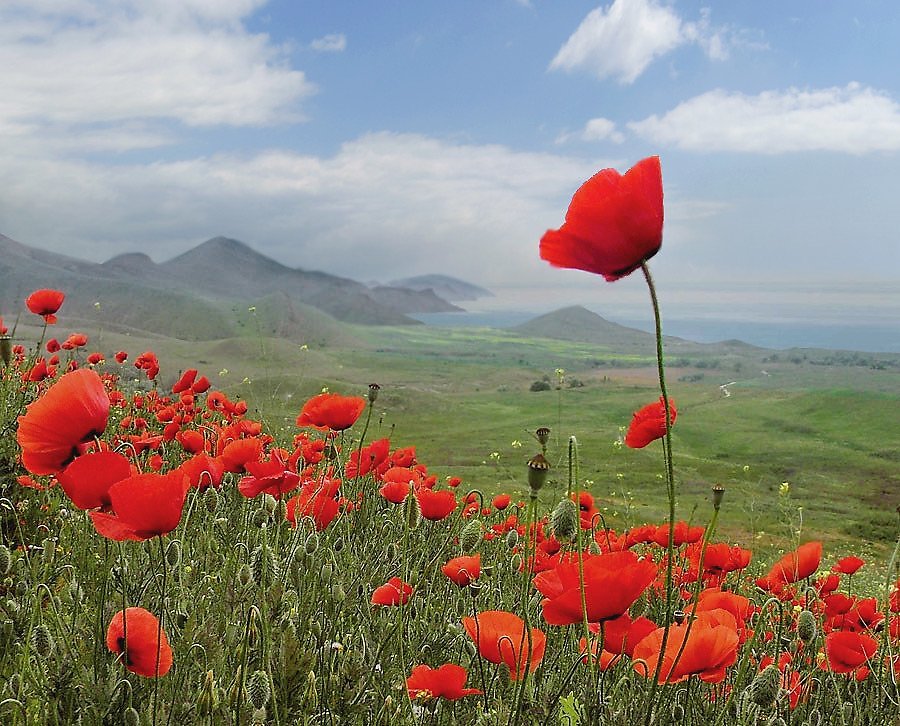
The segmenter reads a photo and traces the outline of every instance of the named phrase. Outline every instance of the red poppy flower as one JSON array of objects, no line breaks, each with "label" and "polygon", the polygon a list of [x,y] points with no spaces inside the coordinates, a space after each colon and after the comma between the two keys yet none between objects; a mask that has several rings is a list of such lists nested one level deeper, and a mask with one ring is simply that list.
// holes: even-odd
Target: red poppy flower
[{"label": "red poppy flower", "polygon": [[865,665],[874,657],[878,647],[878,642],[867,634],[845,631],[835,631],[827,635],[825,639],[825,651],[827,658],[828,669],[836,673],[850,673]]},{"label": "red poppy flower", "polygon": [[410,485],[400,480],[395,480],[391,481],[387,481],[383,486],[379,488],[379,493],[387,500],[394,504],[399,504],[404,502],[410,491]]},{"label": "red poppy flower", "polygon": [[842,574],[853,575],[865,564],[865,561],[858,557],[854,556],[849,556],[840,560],[831,568],[833,572]]},{"label": "red poppy flower", "polygon": [[653,156],[639,162],[622,176],[615,169],[606,169],[597,173],[577,190],[569,206],[563,226],[557,230],[548,230],[540,241],[540,257],[554,266],[578,269],[601,275],[608,281],[614,281],[632,272],[659,250],[662,241],[663,219],[663,190],[659,157]]},{"label": "red poppy flower", "polygon": [[181,393],[185,391],[190,390],[198,373],[197,369],[187,369],[172,387],[172,393]]},{"label": "red poppy flower", "polygon": [[30,294],[26,299],[25,304],[31,312],[44,318],[46,324],[54,324],[58,321],[55,313],[59,310],[65,298],[65,294],[59,291],[50,289],[39,289]]},{"label": "red poppy flower", "polygon": [[[625,438],[625,444],[631,448],[643,448],[655,440],[666,436],[666,420],[665,407],[661,396],[659,401],[643,407],[635,412]],[[677,413],[674,402],[670,398],[669,403],[669,411],[671,426],[675,424]]]},{"label": "red poppy flower", "polygon": [[63,489],[77,508],[84,510],[112,507],[108,489],[115,483],[132,475],[131,465],[126,457],[113,451],[100,451],[88,453],[75,459],[57,478]]},{"label": "red poppy flower", "polygon": [[92,370],[84,369],[65,374],[36,401],[29,406],[25,415],[18,418],[17,440],[22,450],[22,460],[26,469],[35,474],[51,474],[59,472],[78,454],[80,446],[105,431],[109,410],[109,399],[99,375]]},{"label": "red poppy flower", "polygon": [[814,541],[801,545],[794,551],[786,554],[774,564],[767,576],[757,583],[764,587],[766,582],[773,586],[796,582],[804,579],[815,573],[819,566],[822,554],[822,542]]},{"label": "red poppy flower", "polygon": [[119,351],[115,353],[114,358],[117,363],[122,364],[126,362],[128,355],[126,351]]},{"label": "red poppy flower", "polygon": [[296,473],[286,470],[284,463],[275,456],[268,461],[247,461],[245,467],[251,476],[241,478],[238,488],[241,494],[248,498],[252,498],[264,492],[270,494],[278,500],[285,494],[297,488],[300,478]]},{"label": "red poppy flower", "polygon": [[508,494],[499,494],[492,498],[492,504],[495,509],[501,511],[506,509],[510,505],[511,501],[511,496]]},{"label": "red poppy flower", "polygon": [[221,484],[225,469],[222,463],[218,458],[210,456],[204,453],[199,453],[183,462],[178,468],[186,477],[190,486],[202,491],[211,486],[217,489]]},{"label": "red poppy flower", "polygon": [[646,677],[652,677],[661,658],[662,664],[659,675],[659,683],[677,683],[695,675],[705,682],[716,683],[724,680],[726,668],[736,663],[739,639],[733,616],[721,609],[698,614],[688,634],[688,623],[670,628],[665,652],[661,652],[664,628],[658,628],[638,643],[633,652],[634,669]]},{"label": "red poppy flower", "polygon": [[[656,623],[643,616],[634,619],[634,621],[626,611],[621,617],[603,622],[603,649],[614,654],[625,654],[631,657],[637,644],[658,627]],[[589,627],[592,632],[599,633],[600,624],[591,623]]]},{"label": "red poppy flower", "polygon": [[340,431],[350,428],[356,421],[366,406],[366,399],[359,397],[349,397],[331,393],[322,393],[311,398],[304,405],[297,419],[296,426]]},{"label": "red poppy flower", "polygon": [[457,700],[465,696],[481,694],[482,690],[464,687],[468,674],[465,668],[455,664],[447,663],[434,670],[426,665],[415,666],[406,681],[407,689],[411,700],[425,700],[437,698],[444,698],[448,700]]},{"label": "red poppy flower", "polygon": [[442,566],[441,571],[457,585],[463,587],[469,584],[480,577],[480,567],[481,555],[478,553],[471,556],[460,556],[452,559]]},{"label": "red poppy flower", "polygon": [[256,438],[244,438],[231,441],[223,447],[220,453],[220,457],[226,472],[235,473],[245,471],[247,464],[258,460],[262,454],[262,442]]},{"label": "red poppy flower", "polygon": [[418,500],[423,518],[432,521],[438,521],[443,519],[450,515],[455,509],[457,505],[455,494],[452,490],[445,490],[435,491],[424,487],[416,490],[415,495]]},{"label": "red poppy flower", "polygon": [[297,520],[307,516],[312,518],[318,531],[324,530],[337,516],[340,508],[335,496],[341,484],[341,480],[324,479],[307,482],[299,494],[288,501],[286,507],[286,519],[296,526]]},{"label": "red poppy flower", "polygon": [[524,676],[526,672],[533,672],[539,665],[544,656],[546,645],[546,635],[536,627],[526,633],[524,621],[513,613],[502,611],[486,611],[478,614],[475,618],[465,616],[462,620],[466,632],[475,643],[482,658],[496,664],[504,663],[509,669],[511,680],[517,681]]},{"label": "red poppy flower", "polygon": [[385,438],[374,441],[358,451],[352,452],[345,468],[345,475],[348,479],[360,476],[364,476],[376,468],[388,458],[390,446],[390,439]]},{"label": "red poppy flower", "polygon": [[94,511],[90,515],[96,529],[101,535],[118,541],[129,540],[139,541],[169,533],[177,527],[180,521],[189,482],[182,472],[176,469],[165,475],[152,473],[133,476],[113,484],[108,491],[114,514]]},{"label": "red poppy flower", "polygon": [[407,583],[403,582],[399,577],[393,577],[386,583],[376,588],[371,597],[371,603],[377,605],[388,606],[403,605],[407,602],[414,591],[413,587]]},{"label": "red poppy flower", "polygon": [[[620,617],[646,589],[657,575],[657,567],[650,560],[641,560],[631,550],[594,555],[584,555],[583,560],[584,588],[583,595],[588,622],[598,622]],[[553,625],[567,625],[583,622],[582,590],[578,562],[574,558],[538,574],[534,579],[534,585],[545,597],[542,603],[544,617],[547,623]]]},{"label": "red poppy flower", "polygon": [[106,635],[106,643],[109,650],[122,656],[122,661],[129,671],[148,678],[163,676],[168,673],[173,663],[172,652],[165,633],[160,628],[158,619],[151,612],[139,607],[130,607],[115,614],[109,624]]}]

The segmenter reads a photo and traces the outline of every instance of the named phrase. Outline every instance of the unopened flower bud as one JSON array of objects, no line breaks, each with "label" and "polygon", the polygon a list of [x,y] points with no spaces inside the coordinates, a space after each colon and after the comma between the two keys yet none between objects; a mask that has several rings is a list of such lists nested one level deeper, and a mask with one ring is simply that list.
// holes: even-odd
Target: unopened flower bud
[{"label": "unopened flower bud", "polygon": [[312,555],[318,550],[319,546],[319,538],[316,532],[312,532],[306,539],[304,547],[306,554]]},{"label": "unopened flower bud", "polygon": [[166,563],[173,568],[178,567],[181,561],[182,551],[181,543],[177,540],[172,540],[167,547],[165,554]]},{"label": "unopened flower bud", "polygon": [[241,565],[238,571],[238,579],[241,585],[247,587],[253,580],[253,573],[250,567],[247,563]]},{"label": "unopened flower bud", "polygon": [[0,358],[7,367],[9,365],[12,358],[12,348],[11,337],[7,335],[0,336]]},{"label": "unopened flower bud", "polygon": [[127,707],[122,715],[124,726],[140,726],[140,713],[133,707]]},{"label": "unopened flower bud", "polygon": [[780,672],[777,666],[773,664],[768,666],[756,676],[747,689],[746,694],[750,701],[764,709],[769,709],[774,705],[778,695],[780,687]]},{"label": "unopened flower bud", "polygon": [[217,490],[213,487],[208,487],[203,494],[203,500],[206,510],[211,514],[215,514],[219,506],[220,496]]},{"label": "unopened flower bud", "polygon": [[470,552],[475,549],[482,540],[483,536],[483,525],[480,519],[472,519],[462,530],[459,537],[460,548],[465,552]]},{"label": "unopened flower bud", "polygon": [[258,710],[264,708],[271,696],[271,687],[268,674],[262,670],[257,670],[251,676],[247,684],[247,693],[249,701],[254,708]]},{"label": "unopened flower bud", "polygon": [[812,612],[806,610],[802,610],[798,617],[797,628],[797,634],[804,643],[808,644],[816,638],[817,632],[816,619]]},{"label": "unopened flower bud", "polygon": [[0,576],[7,576],[11,570],[12,564],[12,555],[9,549],[4,545],[0,544]]},{"label": "unopened flower bud", "polygon": [[36,653],[41,657],[45,658],[49,656],[52,652],[54,644],[52,636],[48,627],[43,624],[39,624],[31,631],[31,646]]},{"label": "unopened flower bud", "polygon": [[505,540],[508,548],[511,549],[515,548],[518,544],[519,540],[519,534],[516,529],[512,529],[507,532]]},{"label": "unopened flower bud", "polygon": [[552,529],[557,539],[561,541],[570,541],[574,539],[577,533],[579,525],[579,518],[578,507],[572,499],[566,498],[560,501],[551,513],[551,521]]},{"label": "unopened flower bud", "polygon": [[421,508],[418,498],[414,495],[413,486],[410,484],[410,492],[404,501],[404,516],[407,527],[411,530],[417,529],[420,524],[422,519]]}]

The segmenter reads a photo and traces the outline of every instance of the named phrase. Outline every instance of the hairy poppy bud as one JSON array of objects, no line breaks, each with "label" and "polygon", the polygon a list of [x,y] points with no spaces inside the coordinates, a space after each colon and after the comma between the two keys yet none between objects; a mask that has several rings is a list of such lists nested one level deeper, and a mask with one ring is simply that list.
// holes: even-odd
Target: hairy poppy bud
[{"label": "hairy poppy bud", "polygon": [[247,685],[247,692],[249,701],[254,708],[258,710],[264,708],[271,696],[271,687],[268,674],[262,670],[257,670],[251,676]]},{"label": "hairy poppy bud", "polygon": [[10,550],[4,545],[0,544],[0,576],[7,576],[11,570],[12,564],[12,556]]},{"label": "hairy poppy bud", "polygon": [[817,634],[817,630],[815,617],[812,612],[806,610],[802,610],[798,617],[797,630],[798,635],[803,642],[807,644],[814,640]]},{"label": "hairy poppy bud", "polygon": [[241,585],[247,587],[253,580],[253,572],[248,564],[244,562],[238,570],[238,579]]},{"label": "hairy poppy bud", "polygon": [[338,582],[332,589],[332,596],[335,601],[340,603],[346,600],[346,594],[342,586]]},{"label": "hairy poppy bud", "polygon": [[318,705],[318,698],[316,676],[314,672],[310,671],[307,675],[306,682],[306,689],[303,698],[304,704],[308,710],[315,710]]},{"label": "hairy poppy bud", "polygon": [[574,539],[577,533],[579,525],[579,517],[577,505],[572,499],[566,498],[558,503],[551,514],[551,523],[553,531],[557,539],[561,541],[569,541]]},{"label": "hairy poppy bud", "polygon": [[127,707],[123,713],[123,723],[127,726],[140,726],[140,714],[134,707]]},{"label": "hairy poppy bud", "polygon": [[591,540],[588,549],[589,553],[593,555],[597,555],[601,553],[601,549],[599,545],[595,540]]},{"label": "hairy poppy bud", "polygon": [[47,538],[42,541],[42,547],[43,553],[42,557],[44,564],[48,565],[52,563],[55,554],[56,544],[55,540]]},{"label": "hairy poppy bud", "polygon": [[205,675],[197,700],[197,704],[198,712],[202,715],[208,715],[213,713],[218,705],[218,692],[212,670],[208,670]]},{"label": "hairy poppy bud", "polygon": [[410,485],[410,493],[406,498],[403,505],[404,509],[404,516],[407,527],[412,530],[417,529],[421,522],[422,518],[421,507],[418,498],[414,494],[412,485]]},{"label": "hairy poppy bud", "polygon": [[30,639],[33,650],[41,657],[46,658],[52,653],[54,644],[53,638],[48,627],[43,624],[39,624],[32,630]]},{"label": "hairy poppy bud", "polygon": [[519,541],[519,534],[516,529],[512,529],[508,531],[505,539],[507,547],[510,549],[512,549],[516,547]]},{"label": "hairy poppy bud", "polygon": [[218,491],[213,487],[208,487],[203,494],[204,505],[207,511],[211,514],[215,514],[218,508],[220,497]]},{"label": "hairy poppy bud", "polygon": [[390,542],[387,546],[385,552],[385,558],[388,563],[392,562],[397,559],[399,551],[398,545],[394,542]]},{"label": "hairy poppy bud", "polygon": [[477,519],[473,519],[463,528],[459,538],[460,548],[465,552],[469,552],[475,549],[482,540],[483,536],[483,525],[481,521]]},{"label": "hairy poppy bud", "polygon": [[780,672],[777,666],[773,664],[768,666],[756,676],[747,689],[746,693],[749,700],[764,709],[769,709],[775,704],[780,688]]},{"label": "hairy poppy bud", "polygon": [[306,554],[312,555],[318,550],[319,546],[319,538],[316,532],[312,532],[306,539],[304,547]]},{"label": "hairy poppy bud", "polygon": [[181,561],[182,552],[181,543],[177,540],[172,540],[166,549],[165,556],[166,563],[173,568],[178,567]]}]

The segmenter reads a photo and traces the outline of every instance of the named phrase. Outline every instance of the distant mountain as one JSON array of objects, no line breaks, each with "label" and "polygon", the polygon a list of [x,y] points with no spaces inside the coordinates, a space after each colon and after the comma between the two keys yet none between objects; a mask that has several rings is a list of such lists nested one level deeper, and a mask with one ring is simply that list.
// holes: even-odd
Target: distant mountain
[{"label": "distant mountain", "polygon": [[56,287],[67,292],[66,312],[70,317],[96,319],[102,310],[111,310],[106,327],[141,330],[190,339],[225,337],[234,333],[237,324],[226,303],[239,302],[239,309],[265,299],[269,302],[261,308],[268,310],[266,325],[285,332],[303,330],[302,320],[315,308],[338,320],[361,324],[394,325],[419,324],[404,313],[453,311],[459,309],[432,292],[388,287],[372,290],[359,282],[321,272],[290,268],[258,252],[240,241],[223,237],[215,237],[174,258],[159,264],[143,253],[125,253],[98,264],[34,248],[0,235],[0,315],[20,308],[25,295],[39,287]]},{"label": "distant mountain", "polygon": [[[390,286],[422,291],[429,290],[442,299],[453,302],[475,300],[486,297],[494,297],[493,293],[486,289],[453,277],[439,274],[429,274],[390,281]],[[439,311],[419,311],[423,312],[441,312]]]},{"label": "distant mountain", "polygon": [[637,343],[645,346],[652,345],[654,336],[649,333],[614,323],[581,306],[571,306],[539,316],[512,328],[515,332],[529,336],[614,346]]}]

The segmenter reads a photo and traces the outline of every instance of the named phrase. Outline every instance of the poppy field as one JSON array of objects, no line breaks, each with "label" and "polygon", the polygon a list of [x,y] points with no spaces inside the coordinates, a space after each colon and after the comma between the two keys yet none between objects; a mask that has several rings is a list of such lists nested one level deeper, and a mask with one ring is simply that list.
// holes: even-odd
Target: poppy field
[{"label": "poppy field", "polygon": [[12,724],[723,724],[900,724],[900,583],[897,547],[882,560],[830,553],[824,537],[807,534],[774,556],[719,534],[719,513],[729,506],[729,487],[716,484],[694,501],[685,495],[672,435],[690,414],[669,392],[659,304],[648,263],[662,245],[663,191],[659,159],[651,156],[623,174],[603,169],[576,192],[562,226],[543,235],[539,254],[553,265],[584,270],[612,282],[628,274],[644,275],[657,324],[656,348],[645,353],[657,366],[658,391],[632,401],[619,447],[625,452],[655,452],[665,514],[657,520],[622,526],[606,516],[601,485],[586,489],[580,440],[554,428],[555,411],[521,443],[521,488],[486,492],[468,486],[464,476],[437,474],[413,444],[398,445],[377,421],[387,391],[374,382],[355,391],[323,391],[296,403],[290,430],[268,426],[243,399],[217,389],[201,365],[176,372],[151,350],[100,351],[85,334],[53,335],[65,318],[65,291],[39,289],[23,301],[23,313],[41,321],[39,340],[23,343],[0,319],[0,528],[0,722]]}]

